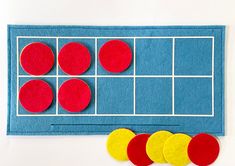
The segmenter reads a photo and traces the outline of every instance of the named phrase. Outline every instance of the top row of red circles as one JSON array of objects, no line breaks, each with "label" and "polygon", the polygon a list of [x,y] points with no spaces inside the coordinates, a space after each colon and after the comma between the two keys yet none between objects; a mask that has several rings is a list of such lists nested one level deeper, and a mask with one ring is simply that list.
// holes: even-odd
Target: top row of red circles
[{"label": "top row of red circles", "polygon": [[[33,42],[24,47],[21,53],[20,58],[20,63],[25,72],[31,75],[43,75],[49,72],[52,68],[54,64],[54,54],[51,48],[45,44],[38,42]],[[132,61],[132,53],[131,49],[128,44],[123,41],[119,40],[111,40],[107,42],[100,48],[98,56],[101,66],[107,71],[113,73],[120,73],[126,70],[130,65]],[[78,42],[70,42],[62,47],[59,53],[58,58],[58,63],[60,67],[66,74],[73,75],[80,75],[86,72],[89,68],[91,64],[91,56],[90,52],[88,48],[82,44]]]}]

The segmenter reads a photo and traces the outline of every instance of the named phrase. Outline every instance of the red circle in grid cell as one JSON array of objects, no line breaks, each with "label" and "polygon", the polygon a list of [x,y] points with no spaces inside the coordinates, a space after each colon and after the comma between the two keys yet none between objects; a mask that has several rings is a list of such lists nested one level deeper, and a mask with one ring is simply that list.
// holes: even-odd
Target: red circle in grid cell
[{"label": "red circle in grid cell", "polygon": [[106,42],[101,48],[99,52],[99,60],[102,67],[109,72],[115,73],[119,73],[124,71],[130,66],[132,59],[132,53],[131,49],[128,44],[120,40],[111,40],[107,42]]},{"label": "red circle in grid cell", "polygon": [[80,112],[84,110],[89,104],[91,100],[91,91],[89,85],[84,81],[80,79],[71,79],[66,81],[60,86],[58,94],[58,99],[60,104],[66,111],[73,112]]},{"label": "red circle in grid cell", "polygon": [[62,70],[66,73],[70,75],[80,75],[87,71],[90,66],[91,62],[91,56],[89,51],[87,47],[86,48],[83,44],[76,42],[71,42],[63,46],[59,53],[58,58],[59,65]]},{"label": "red circle in grid cell", "polygon": [[28,111],[32,113],[39,113],[44,111],[49,108],[53,100],[53,93],[52,89],[49,84],[42,80],[31,80],[27,82],[20,88],[19,95],[19,100],[22,106]]},{"label": "red circle in grid cell", "polygon": [[52,68],[54,64],[54,56],[53,52],[50,47],[43,43],[39,42],[33,42],[35,43],[31,43],[23,48],[23,49],[20,56],[20,63],[25,72],[32,75],[43,75],[49,72]]}]

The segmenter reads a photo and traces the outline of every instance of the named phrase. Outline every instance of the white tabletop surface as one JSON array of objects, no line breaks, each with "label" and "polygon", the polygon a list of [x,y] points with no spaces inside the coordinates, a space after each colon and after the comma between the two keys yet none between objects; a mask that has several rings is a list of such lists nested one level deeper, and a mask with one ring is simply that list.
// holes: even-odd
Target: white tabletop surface
[{"label": "white tabletop surface", "polygon": [[235,91],[235,0],[0,0],[0,166],[90,166],[94,165],[111,166],[126,166],[132,164],[129,162],[118,162],[109,157],[105,147],[107,136],[81,136],[39,137],[20,137],[6,136],[7,114],[7,34],[6,24],[48,24],[89,25],[188,25],[227,25],[226,42],[226,74],[225,86],[226,132],[226,136],[220,138],[221,146],[221,150],[219,158],[213,165],[218,166],[233,166],[235,163],[234,151],[235,151],[235,115],[234,111]]}]

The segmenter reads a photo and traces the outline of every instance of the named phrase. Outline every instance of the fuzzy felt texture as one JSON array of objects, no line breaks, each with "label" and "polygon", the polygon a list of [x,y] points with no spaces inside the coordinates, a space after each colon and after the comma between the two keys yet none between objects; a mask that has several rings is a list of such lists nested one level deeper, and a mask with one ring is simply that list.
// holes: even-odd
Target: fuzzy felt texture
[{"label": "fuzzy felt texture", "polygon": [[149,138],[146,145],[146,150],[147,154],[151,160],[157,163],[167,163],[163,154],[163,151],[164,145],[166,141],[169,137],[173,135],[171,132],[167,131],[158,131],[154,133],[149,137]]},{"label": "fuzzy felt texture", "polygon": [[219,154],[220,149],[219,144],[216,138],[211,135],[203,133],[202,133],[193,137],[189,144],[188,149],[188,155],[191,161],[195,164],[201,166],[207,166],[213,163],[217,158]]},{"label": "fuzzy felt texture", "polygon": [[91,98],[92,97],[90,88],[88,84],[84,81],[80,79],[71,79],[66,81],[60,86],[58,94],[58,100],[61,106],[66,110],[70,112],[80,112],[82,111],[89,105]]},{"label": "fuzzy felt texture", "polygon": [[187,153],[188,145],[191,139],[191,137],[185,134],[182,134],[178,133],[180,134],[175,134],[168,138],[164,145],[163,152],[165,158],[167,162],[175,166],[185,166],[189,164],[190,162],[190,160]]},{"label": "fuzzy felt texture", "polygon": [[138,166],[147,166],[153,163],[151,159],[148,156],[146,152],[146,145],[147,141],[150,136],[150,134],[138,134],[140,135],[136,135],[129,143],[127,148],[127,152],[129,160],[134,164]]},{"label": "fuzzy felt texture", "polygon": [[103,67],[103,68],[109,72],[115,73],[119,73],[124,71],[130,66],[132,59],[132,51],[128,44],[124,42],[121,40],[111,40],[107,42],[101,47],[101,48],[99,52],[99,59],[100,63]]},{"label": "fuzzy felt texture", "polygon": [[78,75],[82,74],[86,71],[87,71],[90,66],[91,62],[91,56],[88,48],[86,48],[83,44],[76,42],[71,42],[63,46],[59,53],[58,60],[60,68],[66,73],[70,75]]},{"label": "fuzzy felt texture", "polygon": [[30,45],[25,46],[21,53],[20,58],[20,63],[22,67],[25,71],[26,72],[32,75],[43,75],[49,72],[53,66],[54,64],[54,55],[50,47],[43,43],[39,42],[35,42],[33,43],[28,44]]},{"label": "fuzzy felt texture", "polygon": [[106,142],[107,149],[109,153],[113,158],[117,160],[124,161],[128,160],[127,151],[127,147],[130,141],[135,135],[135,133],[128,129],[120,128],[121,129],[117,129],[111,132],[108,137],[107,144]]},{"label": "fuzzy felt texture", "polygon": [[44,81],[40,80],[31,80],[26,83],[20,88],[19,95],[19,100],[22,106],[28,111],[34,113],[39,113],[45,111],[51,105],[53,98],[53,93],[52,89],[49,84]]},{"label": "fuzzy felt texture", "polygon": [[[153,133],[159,130],[167,130],[175,133],[180,132],[194,134],[205,132],[216,135],[224,135],[224,52],[225,26],[49,26],[9,25],[8,30],[8,70],[9,74],[8,81],[8,128],[7,133],[11,135],[83,135],[108,134],[116,128],[129,128],[138,133]],[[88,69],[79,77],[87,83],[91,90],[92,97],[88,106],[82,112],[70,112],[64,109],[55,97],[49,108],[45,111],[37,114],[33,114],[25,110],[19,102],[17,94],[25,82],[34,79],[20,66],[20,55],[26,45],[40,41],[51,48],[55,57],[58,61],[58,54],[65,45],[72,42],[81,43],[89,50],[91,57],[91,63]],[[129,67],[121,73],[114,73],[106,71],[101,64],[99,58],[99,52],[102,46],[111,40],[120,40],[128,44],[132,52],[132,60]],[[58,94],[58,89],[64,82],[72,77],[66,74],[56,61],[51,70],[45,75],[39,78],[49,83],[55,95]],[[212,64],[212,50],[214,50],[214,64]],[[212,65],[214,69],[212,78]],[[173,52],[175,57],[173,62]],[[214,80],[214,86],[211,85]]]}]

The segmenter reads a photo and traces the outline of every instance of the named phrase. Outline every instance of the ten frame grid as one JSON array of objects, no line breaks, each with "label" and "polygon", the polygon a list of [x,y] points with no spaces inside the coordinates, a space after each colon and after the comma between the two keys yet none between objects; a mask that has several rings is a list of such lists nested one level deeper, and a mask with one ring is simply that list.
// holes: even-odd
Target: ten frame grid
[{"label": "ten frame grid", "polygon": [[[214,36],[159,36],[127,37],[78,37],[74,36],[74,37],[70,36],[66,37],[52,36],[16,36],[16,45],[17,67],[17,89],[16,116],[143,116],[141,117],[148,116],[159,116],[157,117],[169,116],[196,117],[214,117],[214,58]],[[19,38],[49,38],[56,39],[56,52],[57,58],[56,71],[56,75],[44,75],[40,76],[26,75],[19,75]],[[19,93],[19,77],[29,77],[33,78],[42,77],[56,77],[56,114],[19,114],[19,99],[18,101]],[[186,38],[193,39],[197,39],[203,38],[212,40],[212,71],[211,75],[174,75],[174,71],[175,39],[179,38],[186,39]],[[174,109],[174,78],[211,78],[212,86],[212,107],[211,114],[175,114]],[[95,78],[95,113],[91,114],[78,114],[80,113],[74,114],[59,114],[58,111],[59,104],[58,103],[58,77],[77,78],[82,78],[86,77]],[[58,46],[59,39],[95,39],[95,75],[59,75],[58,72],[59,67],[58,60],[59,47]],[[112,78],[117,77],[121,78],[122,77],[133,78],[133,114],[97,114],[97,78],[104,78],[106,77]],[[171,114],[136,114],[135,111],[136,101],[135,97],[136,91],[136,77],[143,78],[172,78],[172,110]],[[136,40],[139,39],[167,39],[165,38],[172,39],[172,75],[136,75]],[[98,65],[98,39],[133,39],[134,43],[133,44],[133,75],[97,75]]]}]

